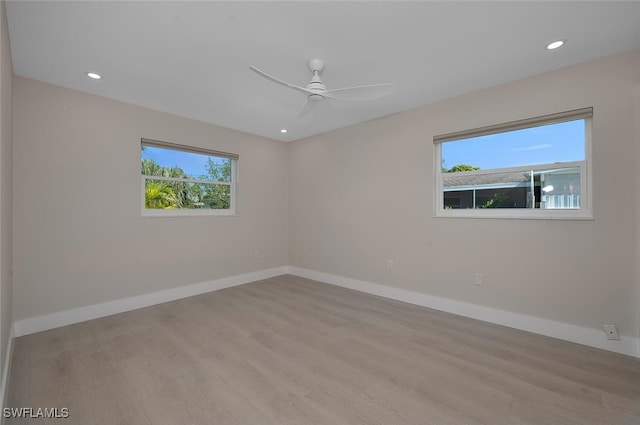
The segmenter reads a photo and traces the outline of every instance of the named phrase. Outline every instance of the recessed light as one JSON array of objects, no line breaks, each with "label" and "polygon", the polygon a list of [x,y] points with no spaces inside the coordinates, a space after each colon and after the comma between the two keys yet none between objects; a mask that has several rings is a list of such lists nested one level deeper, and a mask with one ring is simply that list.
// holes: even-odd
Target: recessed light
[{"label": "recessed light", "polygon": [[86,75],[90,78],[97,80],[101,79],[102,77],[102,76],[96,73],[92,72],[87,72]]},{"label": "recessed light", "polygon": [[284,134],[285,133],[287,133],[287,129],[281,129],[280,132]]},{"label": "recessed light", "polygon": [[561,47],[565,44],[566,41],[564,40],[557,40],[547,45],[546,49],[549,50],[553,50],[557,49]]}]

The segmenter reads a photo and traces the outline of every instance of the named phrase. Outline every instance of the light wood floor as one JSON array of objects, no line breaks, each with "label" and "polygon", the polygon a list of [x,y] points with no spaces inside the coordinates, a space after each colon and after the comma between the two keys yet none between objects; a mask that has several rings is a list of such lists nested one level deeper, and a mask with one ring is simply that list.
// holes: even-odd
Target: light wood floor
[{"label": "light wood floor", "polygon": [[7,407],[69,407],[69,419],[6,420],[9,425],[27,423],[171,425],[361,425],[504,425],[640,425],[640,360],[493,325],[287,275],[19,338],[15,342]]}]

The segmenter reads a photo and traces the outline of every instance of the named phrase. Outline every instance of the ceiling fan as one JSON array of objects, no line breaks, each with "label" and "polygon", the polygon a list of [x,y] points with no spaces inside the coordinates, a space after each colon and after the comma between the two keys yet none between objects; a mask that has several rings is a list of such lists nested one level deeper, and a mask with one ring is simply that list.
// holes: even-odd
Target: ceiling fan
[{"label": "ceiling fan", "polygon": [[307,115],[318,103],[326,98],[338,100],[361,101],[366,101],[375,99],[392,94],[394,90],[393,84],[389,83],[358,86],[338,89],[327,90],[320,77],[325,65],[323,60],[317,59],[313,59],[308,62],[308,66],[313,75],[310,81],[304,88],[281,80],[268,74],[254,66],[250,66],[249,68],[266,79],[281,85],[301,92],[306,94],[307,98],[298,115],[300,117]]}]

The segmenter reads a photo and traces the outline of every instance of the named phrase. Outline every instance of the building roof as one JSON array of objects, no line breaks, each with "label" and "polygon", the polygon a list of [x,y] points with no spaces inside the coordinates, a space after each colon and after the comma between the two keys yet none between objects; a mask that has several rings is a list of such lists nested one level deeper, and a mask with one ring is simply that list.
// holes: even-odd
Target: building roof
[{"label": "building roof", "polygon": [[443,174],[443,184],[444,190],[464,190],[477,189],[494,188],[525,187],[531,185],[531,174],[528,172],[519,171],[517,172],[508,172],[484,174],[480,174],[464,172]]}]

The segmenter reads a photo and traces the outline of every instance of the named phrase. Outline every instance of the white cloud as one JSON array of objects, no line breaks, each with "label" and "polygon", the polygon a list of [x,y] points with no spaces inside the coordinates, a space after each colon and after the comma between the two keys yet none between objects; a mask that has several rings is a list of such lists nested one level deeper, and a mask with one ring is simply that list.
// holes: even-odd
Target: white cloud
[{"label": "white cloud", "polygon": [[516,152],[522,151],[537,150],[550,148],[554,145],[550,144],[539,144],[541,145],[536,145],[520,148],[513,148],[510,150],[514,151],[518,151]]}]

